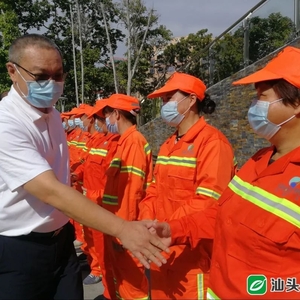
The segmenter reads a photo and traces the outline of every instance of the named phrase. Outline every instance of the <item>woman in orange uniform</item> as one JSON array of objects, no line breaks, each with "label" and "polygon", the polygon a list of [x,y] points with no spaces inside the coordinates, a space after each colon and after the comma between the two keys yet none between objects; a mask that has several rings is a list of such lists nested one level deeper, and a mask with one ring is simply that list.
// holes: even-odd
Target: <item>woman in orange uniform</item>
[{"label": "woman in orange uniform", "polygon": [[260,150],[250,159],[244,165],[233,179],[219,200],[217,205],[208,210],[166,223],[156,224],[158,232],[167,238],[172,232],[172,243],[189,243],[194,247],[204,238],[214,235],[215,226],[215,236],[210,280],[208,292],[208,299],[299,299],[300,291],[300,269],[298,263],[300,259],[300,209],[299,205],[300,195],[299,183],[300,163],[300,49],[289,46],[283,50],[261,70],[233,83],[237,84],[248,84],[255,83],[258,100],[254,100],[249,108],[248,115],[249,122],[255,133],[269,141],[271,146]]},{"label": "woman in orange uniform", "polygon": [[[88,130],[91,136],[87,144],[87,150],[88,154],[84,163],[77,168],[72,174],[72,180],[84,182],[82,187],[84,195],[92,201],[102,206],[102,200],[104,189],[106,182],[106,171],[111,160],[115,152],[116,145],[119,138],[119,134],[112,134],[107,132],[105,119],[99,116],[99,112],[106,106],[106,100],[98,100],[93,110],[83,123],[84,127]],[[103,273],[105,272],[103,254],[104,250],[103,237],[102,233],[89,227],[83,226],[84,238],[86,242],[86,247],[83,251],[87,253],[91,271],[89,275],[84,279],[83,283],[87,285],[96,283],[100,281]],[[107,284],[104,275],[103,284],[106,289]],[[109,299],[109,294],[105,296]]]},{"label": "woman in orange uniform", "polygon": [[[138,205],[140,201],[144,198],[146,186],[152,182],[152,154],[148,143],[144,137],[136,128],[136,118],[140,108],[138,99],[127,95],[119,94],[114,94],[108,100],[107,105],[103,111],[106,118],[106,122],[108,130],[113,133],[119,133],[120,137],[115,154],[106,173],[107,180],[102,201],[102,206],[112,212],[126,220],[137,220],[139,212]],[[105,236],[105,259],[108,265],[112,265],[115,283],[115,291],[110,291],[111,298],[134,299],[148,299],[148,284],[147,279],[144,274],[144,269],[140,263],[134,258],[130,254],[122,245],[119,240],[109,236]]]},{"label": "woman in orange uniform", "polygon": [[[201,115],[205,113],[212,113],[215,108],[215,104],[206,93],[206,87],[200,79],[184,73],[174,73],[164,86],[150,94],[148,98],[162,97],[163,103],[161,113],[162,119],[168,124],[178,129],[161,147],[157,159],[154,175],[155,180],[147,190],[147,196],[140,204],[140,219],[148,219],[162,221],[167,221],[179,218],[197,211],[201,211],[215,203],[234,175],[235,171],[234,154],[231,146],[226,137],[217,129],[209,125]],[[205,296],[210,266],[212,239],[198,244],[197,249],[192,250],[187,246],[172,246],[167,264],[160,268],[151,267],[151,295],[153,299],[203,299]]]}]

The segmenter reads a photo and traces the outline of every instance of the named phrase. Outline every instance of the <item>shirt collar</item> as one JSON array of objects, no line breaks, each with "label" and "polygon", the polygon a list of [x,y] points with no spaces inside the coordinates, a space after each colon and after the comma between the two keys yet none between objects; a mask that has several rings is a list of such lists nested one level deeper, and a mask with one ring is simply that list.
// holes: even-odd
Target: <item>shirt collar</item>
[{"label": "shirt collar", "polygon": [[[181,137],[180,140],[182,140],[186,142],[191,141],[189,140],[194,140],[195,136],[199,134],[199,133],[206,125],[207,124],[204,118],[202,117],[200,117],[198,121]],[[177,134],[176,132],[175,137],[176,139]]]},{"label": "shirt collar", "polygon": [[128,136],[133,132],[137,130],[136,127],[136,125],[132,125],[134,126],[130,126],[121,136],[120,134],[120,139],[118,141],[118,145],[122,144],[125,139],[127,139]]}]

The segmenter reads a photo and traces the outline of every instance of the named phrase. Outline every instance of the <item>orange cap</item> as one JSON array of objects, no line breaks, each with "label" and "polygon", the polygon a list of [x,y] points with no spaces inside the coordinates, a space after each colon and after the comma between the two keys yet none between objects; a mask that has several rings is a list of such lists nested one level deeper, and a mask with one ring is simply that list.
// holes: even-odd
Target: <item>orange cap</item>
[{"label": "orange cap", "polygon": [[101,99],[97,100],[94,106],[92,112],[88,115],[88,119],[89,118],[95,114],[103,118],[104,118],[104,116],[102,112],[103,108],[106,106],[107,106],[108,99]]},{"label": "orange cap", "polygon": [[72,109],[72,110],[68,112],[64,112],[64,115],[69,116],[75,115],[78,111],[78,109],[79,108],[75,107],[73,108]]},{"label": "orange cap", "polygon": [[66,113],[61,113],[60,116],[62,120],[66,118],[67,119],[71,118],[69,117],[71,116],[64,114]]},{"label": "orange cap", "polygon": [[300,57],[300,49],[291,46],[287,46],[274,58],[262,69],[256,72],[237,81],[233,82],[234,85],[243,84],[247,84],[270,80],[283,79],[295,86],[295,87],[300,88],[300,63],[299,65]]},{"label": "orange cap", "polygon": [[77,108],[77,112],[75,113],[75,117],[79,117],[85,114],[88,115],[90,115],[93,109],[93,108],[94,107],[87,104],[82,104]]},{"label": "orange cap", "polygon": [[124,110],[129,112],[135,116],[137,115],[137,112],[134,110],[140,110],[140,106],[139,101],[137,98],[127,95],[123,94],[114,94],[110,96],[107,101],[107,106],[117,109]]},{"label": "orange cap", "polygon": [[196,94],[197,98],[201,101],[204,99],[205,95],[206,87],[204,83],[198,78],[188,74],[183,73],[175,72],[168,80],[163,87],[155,91],[147,96],[147,98],[154,98],[163,96],[165,94],[170,92],[179,90],[188,93],[192,93]]}]

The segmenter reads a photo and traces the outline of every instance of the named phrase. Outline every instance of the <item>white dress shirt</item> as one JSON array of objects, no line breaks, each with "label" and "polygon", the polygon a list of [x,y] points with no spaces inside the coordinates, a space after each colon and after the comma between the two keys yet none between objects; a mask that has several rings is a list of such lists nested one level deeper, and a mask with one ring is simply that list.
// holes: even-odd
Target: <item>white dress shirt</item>
[{"label": "white dress shirt", "polygon": [[23,185],[45,171],[52,169],[59,181],[65,184],[69,185],[69,157],[65,134],[63,129],[59,112],[53,108],[49,108],[48,113],[43,113],[30,105],[22,99],[12,85],[9,95],[0,102],[0,235],[11,236],[17,236],[30,233],[31,231],[40,232],[50,232],[59,228],[68,222],[68,217],[61,212],[50,205],[46,204],[30,194],[22,187]]}]

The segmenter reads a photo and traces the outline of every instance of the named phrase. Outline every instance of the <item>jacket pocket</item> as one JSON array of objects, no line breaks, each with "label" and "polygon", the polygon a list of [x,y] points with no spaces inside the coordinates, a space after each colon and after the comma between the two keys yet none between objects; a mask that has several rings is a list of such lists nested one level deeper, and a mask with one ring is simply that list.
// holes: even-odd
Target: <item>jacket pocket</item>
[{"label": "jacket pocket", "polygon": [[189,172],[185,172],[181,174],[169,172],[168,177],[168,190],[166,191],[168,194],[168,199],[172,201],[185,202],[189,197],[193,197],[195,194],[196,187],[194,185],[194,170],[190,170]]},{"label": "jacket pocket", "polygon": [[229,247],[229,255],[236,258],[257,269],[258,268],[268,271],[272,273],[277,273],[284,268],[285,262],[288,258],[288,250],[290,247],[290,240],[296,231],[296,227],[283,219],[264,211],[260,207],[256,207],[249,210],[246,216],[242,219],[238,225],[237,232],[238,241]]}]

